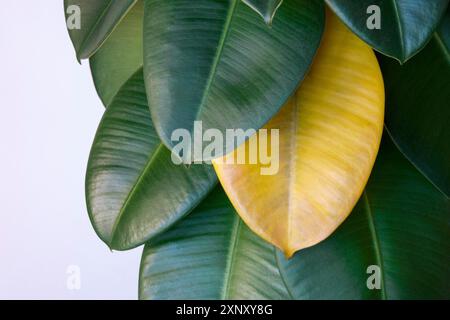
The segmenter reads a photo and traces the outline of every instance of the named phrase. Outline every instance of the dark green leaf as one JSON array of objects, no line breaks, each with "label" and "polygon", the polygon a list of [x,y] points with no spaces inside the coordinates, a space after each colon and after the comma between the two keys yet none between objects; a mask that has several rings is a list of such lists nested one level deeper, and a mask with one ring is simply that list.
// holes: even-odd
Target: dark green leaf
[{"label": "dark green leaf", "polygon": [[[393,57],[402,62],[406,61],[424,47],[432,35],[439,23],[447,7],[449,0],[340,0],[325,0],[328,4],[350,29],[375,49],[380,52],[388,56]],[[369,29],[366,21],[372,17],[375,11],[368,10],[369,6],[377,5],[380,9],[381,29]]]},{"label": "dark green leaf", "polygon": [[[373,172],[363,196],[352,214],[332,236],[318,245],[299,252],[288,262],[279,252],[278,258],[287,284],[294,296],[299,299],[372,299],[379,298],[396,299],[435,298],[450,299],[450,268],[450,202],[438,191],[402,156],[386,135]],[[368,290],[367,281],[374,271],[367,272],[367,268],[372,265],[379,265],[381,273],[381,289]]]},{"label": "dark green leaf", "polygon": [[248,5],[260,15],[264,20],[267,24],[271,25],[276,12],[280,5],[282,4],[283,0],[241,0]]},{"label": "dark green leaf", "polygon": [[[324,6],[321,0],[285,0],[277,13],[277,17],[270,28],[241,0],[146,0],[144,14],[144,71],[149,103],[156,129],[164,144],[172,149],[174,144],[170,136],[175,129],[186,129],[192,134],[195,120],[202,120],[203,130],[213,128],[218,129],[225,135],[225,129],[258,129],[268,121],[281,107],[297,87],[309,68],[320,41],[324,22]],[[234,147],[226,145],[225,153]]]},{"label": "dark green leaf", "polygon": [[262,240],[250,231],[238,217],[221,188],[218,188],[198,207],[186,218],[169,230],[146,245],[143,254],[141,263],[139,287],[139,299],[288,299],[289,295],[281,278],[276,261],[276,253],[275,248]]},{"label": "dark green leaf", "polygon": [[[73,44],[75,48],[78,60],[89,58],[102,44],[110,34],[118,23],[138,0],[123,0],[119,1],[107,0],[64,0],[64,4],[66,19],[77,18],[73,14],[77,15],[79,8],[80,18],[80,28],[69,28],[69,33]],[[73,7],[78,7],[74,12]]]},{"label": "dark green leaf", "polygon": [[100,238],[112,248],[121,250],[131,248],[141,244],[166,229],[196,206],[216,184],[217,179],[211,165],[193,165],[188,168],[172,163],[171,152],[163,146],[153,128],[146,98],[142,68],[124,85],[106,111],[98,129],[93,145],[88,165],[86,181],[87,205],[91,220]]},{"label": "dark green leaf", "polygon": [[435,33],[428,46],[412,59],[402,66],[388,58],[379,56],[385,82],[387,103],[386,110],[386,126],[393,139],[400,149],[413,164],[422,172],[443,192],[449,197],[450,193],[450,31],[450,10],[440,31]]},{"label": "dark green leaf", "polygon": [[92,74],[97,91],[104,105],[108,106],[122,85],[138,70],[143,66],[143,48],[142,44],[143,30],[143,1],[139,0],[136,4],[117,26],[102,46],[90,59],[90,65]]}]

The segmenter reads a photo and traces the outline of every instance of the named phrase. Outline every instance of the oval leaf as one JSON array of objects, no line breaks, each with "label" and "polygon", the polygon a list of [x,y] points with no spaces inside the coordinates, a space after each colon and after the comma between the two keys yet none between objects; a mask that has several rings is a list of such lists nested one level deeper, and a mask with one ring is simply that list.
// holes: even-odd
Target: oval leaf
[{"label": "oval leaf", "polygon": [[[146,0],[144,14],[144,70],[150,108],[156,129],[164,144],[171,149],[176,145],[170,138],[175,129],[186,129],[193,135],[194,121],[202,121],[203,130],[218,129],[225,135],[225,129],[259,129],[276,113],[294,91],[308,69],[319,44],[323,28],[324,12],[323,2],[318,0],[286,0],[278,11],[276,19],[270,29],[246,4],[238,0]],[[225,144],[225,149],[218,156],[233,148]]]},{"label": "oval leaf", "polygon": [[247,4],[261,16],[267,24],[271,25],[274,17],[277,10],[280,6],[282,4],[283,0],[243,0],[243,2]]},{"label": "oval leaf", "polygon": [[276,253],[275,248],[261,239],[250,231],[241,221],[233,209],[221,188],[217,188],[207,199],[188,216],[169,230],[146,245],[142,256],[139,285],[139,299],[288,299],[289,297],[276,264]]},{"label": "oval leaf", "polygon": [[393,139],[400,149],[412,163],[432,181],[446,196],[450,198],[450,79],[450,10],[442,27],[434,36],[425,49],[407,63],[402,66],[388,58],[380,57],[380,62],[386,85],[387,102],[386,117],[386,126]]},{"label": "oval leaf", "polygon": [[122,88],[106,111],[98,129],[92,148],[87,171],[86,184],[87,204],[90,217],[98,236],[112,248],[120,250],[129,249],[141,244],[166,229],[196,206],[216,184],[217,180],[213,168],[208,165],[193,165],[189,168],[173,164],[170,151],[163,146],[153,128],[146,98],[142,68]]},{"label": "oval leaf", "polygon": [[88,58],[98,49],[110,34],[118,23],[138,0],[123,0],[119,1],[103,0],[65,0],[64,3],[67,25],[72,42],[76,51],[77,59],[80,60]]},{"label": "oval leaf", "polygon": [[318,245],[301,251],[288,261],[280,253],[278,257],[282,272],[290,290],[296,299],[448,299],[450,295],[450,271],[449,267],[450,247],[450,201],[434,188],[400,153],[386,135],[375,166],[365,192],[352,214],[331,237]]},{"label": "oval leaf", "polygon": [[[360,196],[370,174],[378,149],[382,133],[384,109],[384,93],[381,75],[376,58],[370,47],[356,37],[331,13],[327,18],[327,26],[322,44],[311,70],[297,93],[265,127],[269,130],[279,129],[279,144],[275,141],[270,151],[272,172],[262,176],[267,165],[260,161],[256,164],[227,164],[219,158],[213,162],[220,181],[240,216],[254,232],[283,250],[288,257],[297,250],[314,245],[329,236],[350,213]],[[236,150],[235,155],[251,145],[257,137],[253,136],[250,141]]]},{"label": "oval leaf", "polygon": [[117,26],[105,42],[99,49],[90,59],[90,63],[91,71],[97,92],[104,105],[107,106],[111,103],[115,95],[126,81],[142,67],[143,63],[143,47],[142,43],[143,31],[143,1],[138,1],[136,4]]},{"label": "oval leaf", "polygon": [[403,63],[423,48],[433,34],[446,10],[449,0],[360,0],[356,1],[352,0],[325,0],[328,4],[349,28],[375,49],[388,56],[393,57]]}]

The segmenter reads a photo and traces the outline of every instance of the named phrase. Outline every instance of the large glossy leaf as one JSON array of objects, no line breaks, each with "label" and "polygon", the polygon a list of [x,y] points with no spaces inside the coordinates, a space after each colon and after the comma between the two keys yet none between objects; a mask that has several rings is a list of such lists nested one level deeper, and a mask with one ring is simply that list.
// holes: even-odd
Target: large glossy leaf
[{"label": "large glossy leaf", "polygon": [[166,229],[196,206],[216,184],[216,177],[211,166],[206,165],[178,166],[172,163],[170,151],[162,145],[152,125],[147,103],[142,68],[124,85],[106,111],[98,129],[92,148],[87,171],[86,184],[87,204],[91,220],[99,237],[113,249],[128,249],[139,245]]},{"label": "large glossy leaf", "polygon": [[[79,28],[69,28],[69,33],[73,44],[75,48],[78,60],[89,58],[102,44],[111,33],[117,24],[126,14],[131,7],[135,4],[137,0],[123,0],[119,1],[107,0],[64,0],[64,4],[66,19],[71,17],[74,14],[80,13]],[[77,8],[73,10],[75,5]]]},{"label": "large glossy leaf", "polygon": [[[212,128],[219,129],[225,136],[225,129],[257,129],[264,125],[280,108],[294,91],[308,69],[319,44],[323,28],[324,12],[323,2],[318,0],[285,0],[277,13],[277,17],[270,28],[249,6],[238,0],[146,0],[144,14],[144,71],[150,107],[156,129],[164,144],[171,148],[176,144],[170,139],[174,129],[186,129],[192,134],[195,120],[202,121],[203,131]],[[234,146],[226,145],[227,150],[232,150]]]},{"label": "large glossy leaf", "polygon": [[[351,211],[358,200],[370,174],[378,149],[383,128],[384,104],[383,82],[377,61],[372,49],[350,32],[332,13],[327,18],[327,25],[322,44],[314,63],[307,77],[298,91],[275,117],[264,128],[270,130],[279,128],[279,143],[275,142],[271,151],[273,173],[262,176],[262,169],[268,167],[260,158],[258,164],[228,164],[220,159],[214,160],[215,169],[224,188],[240,216],[254,232],[283,250],[288,257],[296,251],[315,244],[326,238],[338,227]],[[258,137],[254,137],[234,152],[239,153]],[[279,166],[276,158],[273,153],[279,154]]]},{"label": "large glossy leaf", "polygon": [[422,172],[441,190],[449,197],[450,193],[450,31],[450,10],[439,32],[435,33],[428,46],[412,59],[402,66],[388,58],[380,57],[380,61],[386,85],[387,102],[386,125],[395,142],[406,156]]},{"label": "large glossy leaf", "polygon": [[120,88],[136,71],[143,67],[143,47],[142,43],[143,31],[143,1],[139,0],[124,18],[117,26],[99,50],[90,58],[90,65],[92,74],[97,91],[104,105],[108,106]]},{"label": "large glossy leaf", "polygon": [[217,188],[209,197],[186,218],[169,230],[146,245],[143,253],[140,270],[139,293],[140,299],[288,299],[289,295],[281,278],[276,261],[276,253],[275,248],[258,237],[249,230],[236,214],[221,188]]},{"label": "large glossy leaf", "polygon": [[271,25],[272,22],[276,12],[280,5],[282,4],[283,0],[241,0],[248,5],[260,15],[264,20],[267,24]]},{"label": "large glossy leaf", "polygon": [[[402,156],[386,135],[374,169],[365,192],[354,211],[339,229],[328,239],[314,247],[300,251],[290,260],[285,260],[282,254],[278,255],[282,273],[291,292],[297,299],[430,299],[435,298],[450,299],[450,202],[438,191]],[[376,289],[368,290],[367,283],[369,276],[374,275],[374,271],[367,272],[368,266],[379,266],[381,288]],[[369,283],[374,284],[370,278]]]},{"label": "large glossy leaf", "polygon": [[[393,57],[403,63],[424,47],[437,27],[447,7],[449,0],[342,0],[325,0],[328,4],[349,28],[365,41],[378,51],[388,56]],[[376,10],[372,9],[374,5],[380,8],[379,16],[380,18],[380,29],[372,29],[367,27],[367,20],[371,21],[371,17],[375,14],[379,14]]]}]

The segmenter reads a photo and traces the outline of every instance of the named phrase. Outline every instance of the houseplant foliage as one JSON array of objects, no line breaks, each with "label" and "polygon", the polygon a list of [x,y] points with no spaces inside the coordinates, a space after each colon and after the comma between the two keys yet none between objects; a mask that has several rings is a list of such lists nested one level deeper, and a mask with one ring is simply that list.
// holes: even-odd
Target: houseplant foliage
[{"label": "houseplant foliage", "polygon": [[[346,0],[326,0],[327,3],[348,27],[376,50],[401,62],[407,61],[415,54],[424,47],[438,26],[444,14],[448,4],[448,0],[433,0],[429,1],[415,0],[397,0],[393,1],[377,0],[362,0],[358,1]],[[374,5],[378,6],[380,13],[382,12],[383,25],[382,29],[369,31],[367,27],[367,15],[361,14],[365,12],[369,13],[378,10]]]},{"label": "houseplant foliage", "polygon": [[[450,49],[450,15],[447,14],[440,26],[434,33],[430,41],[426,47],[403,66],[398,65],[391,60],[380,56],[380,64],[383,71],[389,103],[386,114],[386,125],[393,139],[402,151],[427,178],[433,183],[448,197],[450,196],[450,168],[448,164],[450,157],[450,132],[448,128],[450,116],[450,108],[448,108],[450,97],[450,63],[449,55]],[[404,82],[403,79],[410,79]]]},{"label": "houseplant foliage", "polygon": [[[124,250],[145,244],[140,268],[139,295],[141,299],[363,299],[450,298],[448,261],[450,257],[450,113],[450,16],[447,0],[373,0],[160,0],[109,1],[64,0],[69,32],[78,60],[89,59],[95,87],[106,109],[93,143],[86,176],[86,194],[89,216],[97,234],[111,249]],[[172,131],[182,128],[195,135],[195,121],[202,121],[204,128],[224,132],[228,129],[279,129],[279,142],[269,131],[269,138],[279,150],[278,172],[272,175],[260,175],[265,163],[230,164],[224,160],[256,145],[261,148],[260,135],[249,137],[217,154],[206,163],[176,164]],[[378,278],[370,278],[371,272],[378,273]]]},{"label": "houseplant foliage", "polygon": [[[128,249],[143,243],[153,235],[160,232],[184,215],[204,197],[216,185],[216,177],[211,166],[193,166],[189,168],[172,164],[170,151],[161,142],[153,127],[146,97],[142,68],[126,82],[105,112],[94,140],[88,165],[86,180],[87,205],[90,217],[101,239],[114,249]],[[133,153],[133,159],[128,158]],[[154,212],[150,216],[147,212]]]},{"label": "houseplant foliage", "polygon": [[[225,164],[215,163],[215,168],[222,184],[246,223],[260,236],[279,247],[289,256],[299,250],[322,241],[345,219],[359,198],[372,168],[378,150],[383,128],[384,104],[383,82],[376,58],[372,50],[348,30],[335,16],[329,15],[325,34],[321,46],[307,77],[300,88],[281,110],[264,128],[279,128],[279,160],[282,166],[276,175],[260,175],[260,165]],[[245,192],[256,184],[260,192],[254,193]],[[278,223],[273,225],[275,219]]]},{"label": "houseplant foliage", "polygon": [[[322,1],[298,0],[286,0],[277,12],[277,20],[273,22],[270,28],[243,1],[211,1],[207,0],[157,1],[145,1],[144,16],[144,74],[149,100],[149,105],[155,127],[164,144],[171,149],[175,146],[170,134],[175,130],[181,128],[189,130],[193,134],[193,121],[202,121],[203,129],[216,128],[224,133],[226,129],[238,129],[260,128],[278,111],[303,78],[310,65],[319,43],[323,29],[324,13]],[[225,153],[232,151],[226,144]],[[200,37],[209,41],[197,41]]]}]

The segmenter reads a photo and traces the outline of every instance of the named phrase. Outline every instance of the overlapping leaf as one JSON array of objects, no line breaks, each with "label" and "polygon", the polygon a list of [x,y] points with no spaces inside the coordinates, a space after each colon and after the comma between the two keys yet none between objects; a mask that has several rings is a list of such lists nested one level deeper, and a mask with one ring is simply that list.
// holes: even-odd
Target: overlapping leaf
[{"label": "overlapping leaf", "polygon": [[251,232],[239,218],[233,209],[222,189],[218,187],[205,201],[188,216],[168,231],[153,240],[145,246],[141,263],[139,287],[139,299],[290,299],[289,295],[281,278],[276,261],[276,255],[275,248]]},{"label": "overlapping leaf", "polygon": [[143,33],[143,1],[139,0],[128,13],[120,22],[108,38],[95,54],[90,58],[90,65],[92,74],[97,91],[104,105],[108,106],[120,88],[135,72],[142,68],[143,62],[143,47],[142,43]]},{"label": "overlapping leaf", "polygon": [[[386,55],[395,58],[401,62],[406,61],[424,47],[437,27],[447,7],[449,0],[341,0],[325,0],[328,4],[347,26],[362,39],[377,50]],[[371,25],[377,21],[372,19],[379,19],[380,24],[379,29]]]},{"label": "overlapping leaf", "polygon": [[86,184],[87,204],[92,223],[100,238],[112,248],[121,250],[131,248],[141,244],[166,229],[196,206],[216,184],[216,177],[213,169],[207,165],[178,166],[172,163],[170,151],[162,145],[153,127],[148,107],[142,73],[142,68],[124,85],[106,111],[98,129],[92,148],[87,171]]},{"label": "overlapping leaf", "polygon": [[[277,12],[277,17],[270,28],[250,7],[239,0],[146,0],[144,14],[144,71],[149,103],[155,127],[164,144],[172,149],[176,143],[170,138],[175,129],[185,129],[193,133],[194,121],[202,121],[203,131],[213,128],[220,130],[225,136],[225,129],[258,129],[272,117],[288,99],[303,78],[311,63],[319,43],[323,29],[324,11],[323,1],[317,0],[285,0]],[[225,145],[225,150],[231,150],[233,146]]]},{"label": "overlapping leaf", "polygon": [[[224,195],[217,190],[210,196],[188,217],[146,246],[143,254],[140,275],[140,299],[218,299],[222,298],[319,299],[391,299],[448,298],[450,294],[447,284],[450,280],[448,261],[450,250],[450,202],[425,179],[400,153],[386,136],[367,188],[351,215],[330,238],[319,244],[296,253],[292,259],[286,260],[282,252],[277,252],[277,260],[273,260],[273,248],[257,237],[236,218]],[[368,284],[376,285],[374,269],[379,279],[381,288],[369,289]]]},{"label": "overlapping leaf", "polygon": [[450,198],[450,30],[450,11],[449,11],[440,29],[434,35],[428,46],[412,59],[402,66],[388,58],[379,56],[386,85],[387,99],[386,125],[393,139],[401,150],[413,163],[422,172],[443,192]]},{"label": "overlapping leaf", "polygon": [[[331,237],[318,245],[298,252],[291,260],[286,260],[281,253],[277,254],[284,278],[293,296],[298,299],[447,299],[450,295],[450,271],[449,267],[450,247],[450,202],[410,164],[396,148],[386,135],[375,166],[365,192],[351,215]],[[377,275],[379,280],[380,288],[370,290],[368,286],[377,284]]]},{"label": "overlapping leaf", "polygon": [[[349,214],[358,200],[370,174],[378,149],[382,133],[384,109],[384,89],[379,67],[372,49],[356,37],[331,13],[327,18],[327,26],[323,41],[311,70],[297,93],[264,128],[270,130],[279,128],[279,143],[272,139],[269,145],[272,162],[269,166],[259,159],[258,164],[227,164],[226,160],[218,159],[213,162],[220,181],[240,216],[254,232],[283,250],[288,257],[298,250],[316,244],[330,235]],[[255,136],[248,142],[233,153],[249,153],[251,144],[258,138]],[[272,167],[270,174],[262,172],[267,167]],[[259,149],[258,154],[267,152]]]},{"label": "overlapping leaf", "polygon": [[[185,128],[192,132],[194,120],[202,120],[204,129],[259,128],[271,118],[299,84],[309,67],[322,34],[323,8],[320,0],[283,0],[254,0],[171,0],[145,0],[145,24],[143,1],[64,1],[65,10],[72,4],[81,7],[81,29],[69,31],[79,59],[91,57],[91,67],[97,90],[107,110],[98,130],[91,153],[86,180],[87,203],[91,220],[99,236],[113,249],[129,249],[152,239],[144,249],[141,266],[139,296],[143,299],[353,299],[450,298],[448,259],[450,255],[450,158],[448,120],[449,80],[450,17],[446,20],[425,49],[403,66],[387,58],[380,57],[386,79],[388,99],[387,127],[396,144],[414,166],[386,138],[370,182],[351,215],[330,238],[315,246],[302,250],[290,260],[251,231],[237,215],[222,190],[218,188],[188,216],[184,217],[214,188],[217,178],[209,166],[177,166],[170,160],[170,152],[161,142],[172,148],[171,134],[174,129]],[[288,256],[329,236],[346,217],[362,192],[377,151],[383,123],[383,88],[379,70],[372,52],[332,17],[317,60],[303,86],[265,127],[280,130],[278,173],[273,176],[260,176],[265,164],[243,166],[214,163],[222,182],[235,207],[248,225],[258,234],[283,249]],[[328,4],[358,36],[383,53],[404,62],[417,53],[430,39],[449,1],[445,0],[352,1],[327,0]],[[381,30],[366,28],[369,4],[381,7]],[[381,290],[368,290],[368,266],[376,266],[381,271]],[[156,130],[152,124],[145,89],[149,97]],[[269,28],[251,9],[255,10],[268,23],[278,14]],[[447,197],[441,193],[415,169],[425,174]],[[145,59],[145,87],[142,68]],[[248,143],[235,152],[250,148]],[[144,37],[146,59],[142,55]]]},{"label": "overlapping leaf", "polygon": [[110,34],[118,23],[138,0],[123,0],[119,1],[109,0],[64,0],[64,4],[66,17],[71,25],[78,19],[79,25],[69,29],[69,34],[76,51],[78,60],[89,58],[102,44]]}]

